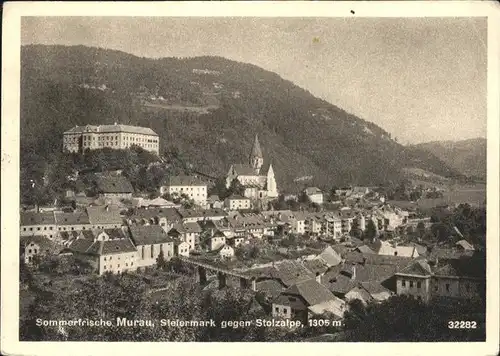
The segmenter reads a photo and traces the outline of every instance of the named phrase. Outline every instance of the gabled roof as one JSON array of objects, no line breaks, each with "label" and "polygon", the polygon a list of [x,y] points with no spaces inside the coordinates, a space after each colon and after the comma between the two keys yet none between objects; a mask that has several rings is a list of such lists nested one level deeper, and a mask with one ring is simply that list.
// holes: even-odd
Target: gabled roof
[{"label": "gabled roof", "polygon": [[233,194],[226,199],[231,200],[250,200],[249,198],[241,196],[242,195]]},{"label": "gabled roof", "polygon": [[92,239],[88,239],[84,238],[86,239],[79,239],[75,240],[69,245],[68,249],[73,252],[82,253],[87,253],[90,247],[94,244],[94,240]]},{"label": "gabled roof", "polygon": [[428,263],[424,260],[419,260],[414,263],[401,270],[398,274],[410,275],[425,276],[429,276],[433,273]]},{"label": "gabled roof", "polygon": [[110,208],[106,206],[92,206],[87,208],[87,212],[89,219],[90,224],[95,225],[106,224],[110,224],[121,225],[123,222],[119,210],[114,208]]},{"label": "gabled roof", "polygon": [[21,226],[38,225],[55,225],[56,223],[55,219],[54,212],[39,213],[35,212],[20,212],[20,222]]},{"label": "gabled roof", "polygon": [[379,282],[375,281],[364,281],[366,282],[361,282],[360,285],[372,296],[376,294],[383,293],[392,293],[391,291],[383,286]]},{"label": "gabled roof", "polygon": [[193,176],[181,175],[177,175],[179,176],[170,176],[168,180],[168,186],[206,186],[207,184],[208,183],[202,181],[199,177]]},{"label": "gabled roof", "polygon": [[148,245],[164,243],[172,242],[172,240],[159,225],[138,225],[136,226],[130,226],[129,228],[132,240],[133,240],[136,246],[141,245]]},{"label": "gabled roof", "polygon": [[81,225],[90,224],[89,217],[86,212],[82,211],[76,211],[72,213],[55,212],[55,218],[57,225]]},{"label": "gabled roof", "polygon": [[336,298],[326,287],[319,283],[314,279],[308,279],[308,280],[297,283],[285,290],[282,294],[295,295],[302,297],[308,304],[308,306],[316,305]]},{"label": "gabled roof", "polygon": [[326,272],[327,271],[329,266],[322,260],[320,259],[313,259],[311,260],[305,260],[302,262],[305,267],[310,271],[315,274],[318,273],[322,274]]},{"label": "gabled roof", "polygon": [[174,225],[172,229],[177,231],[180,233],[201,233],[202,229],[198,223],[194,222],[189,222],[185,223],[181,223]]},{"label": "gabled roof", "polygon": [[318,258],[325,262],[328,266],[329,267],[339,265],[342,261],[342,259],[339,253],[334,250],[331,246],[327,246],[317,257]]},{"label": "gabled roof", "polygon": [[46,237],[42,235],[33,235],[29,236],[21,236],[20,238],[20,242],[22,246],[26,246],[32,243],[36,244],[42,248],[52,247],[54,245],[53,242]]},{"label": "gabled roof", "polygon": [[258,174],[255,174],[255,169],[248,164],[233,164],[232,167],[236,173],[237,176],[255,176]]},{"label": "gabled roof", "polygon": [[99,241],[95,241],[89,248],[86,252],[87,254],[98,255],[108,255],[126,253],[133,252],[137,251],[136,247],[135,247],[130,239],[126,238],[126,239],[113,240]]},{"label": "gabled roof", "polygon": [[363,245],[358,247],[355,249],[360,251],[358,252],[369,254],[374,254],[375,252],[366,245]]},{"label": "gabled roof", "polygon": [[130,182],[126,177],[120,176],[102,176],[97,178],[96,183],[98,192],[103,193],[133,193],[134,190]]},{"label": "gabled roof", "polygon": [[279,282],[273,279],[267,279],[269,280],[265,280],[257,282],[256,283],[256,290],[263,293],[267,296],[272,298],[276,298],[283,290],[283,285]]},{"label": "gabled roof", "polygon": [[289,260],[285,260],[285,261],[275,264],[274,268],[276,271],[279,278],[286,286],[289,286],[315,277],[315,275],[298,262]]}]

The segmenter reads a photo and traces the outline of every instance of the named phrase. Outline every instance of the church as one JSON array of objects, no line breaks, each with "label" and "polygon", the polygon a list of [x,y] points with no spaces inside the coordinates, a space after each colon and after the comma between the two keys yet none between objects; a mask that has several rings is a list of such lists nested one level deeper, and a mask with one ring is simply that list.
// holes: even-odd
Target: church
[{"label": "church", "polygon": [[264,159],[258,138],[256,134],[248,163],[238,164],[231,165],[226,180],[226,186],[228,189],[235,178],[245,187],[244,196],[253,200],[260,200],[273,199],[278,197],[278,191],[272,164],[269,164],[268,168],[264,170]]}]

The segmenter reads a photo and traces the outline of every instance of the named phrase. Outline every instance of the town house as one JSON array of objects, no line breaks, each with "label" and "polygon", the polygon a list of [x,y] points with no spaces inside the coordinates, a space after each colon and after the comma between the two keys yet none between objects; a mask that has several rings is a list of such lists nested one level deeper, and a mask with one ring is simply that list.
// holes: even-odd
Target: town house
[{"label": "town house", "polygon": [[122,176],[102,176],[98,177],[95,183],[96,187],[96,191],[100,199],[131,199],[133,194],[134,190],[130,182],[126,177]]},{"label": "town house", "polygon": [[37,212],[20,212],[20,236],[42,235],[50,239],[54,239],[57,231],[56,222],[54,212],[39,213]]},{"label": "town house", "polygon": [[168,179],[167,184],[160,187],[160,191],[161,195],[169,193],[171,196],[175,195],[179,197],[184,194],[189,198],[193,200],[196,204],[200,206],[205,207],[207,203],[207,183],[203,182],[202,180],[195,176],[170,176]]},{"label": "town house", "polygon": [[144,268],[156,265],[158,256],[160,255],[160,251],[163,251],[164,260],[170,260],[174,255],[174,242],[159,225],[144,225],[142,226],[129,226],[129,232],[132,240],[137,249],[137,266],[144,269]]},{"label": "town house", "polygon": [[54,213],[56,222],[57,228],[59,232],[64,231],[74,231],[89,230],[93,227],[90,223],[89,217],[85,211],[76,211],[72,213],[56,212]]},{"label": "town house", "polygon": [[168,233],[171,238],[188,243],[190,247],[190,250],[194,250],[198,247],[202,230],[199,224],[195,222],[184,222],[175,225]]},{"label": "town house", "polygon": [[73,241],[66,250],[72,253],[76,258],[87,261],[99,275],[106,273],[118,274],[127,271],[134,271],[138,268],[137,261],[137,252],[136,248],[128,236],[120,229],[111,229],[107,230],[101,230],[87,231],[85,235],[88,237],[92,236],[94,238],[79,238]]},{"label": "town house", "polygon": [[92,229],[107,229],[118,228],[123,225],[123,220],[117,207],[108,205],[104,206],[90,206],[86,209],[90,224]]}]

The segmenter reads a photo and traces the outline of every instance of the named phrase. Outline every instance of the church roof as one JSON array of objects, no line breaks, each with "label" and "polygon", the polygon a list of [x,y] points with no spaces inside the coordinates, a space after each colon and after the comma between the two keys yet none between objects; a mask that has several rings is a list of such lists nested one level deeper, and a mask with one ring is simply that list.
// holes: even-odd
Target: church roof
[{"label": "church roof", "polygon": [[256,176],[254,168],[247,164],[233,164],[233,168],[238,176]]},{"label": "church roof", "polygon": [[251,157],[256,157],[263,158],[263,156],[262,152],[258,138],[257,134],[255,137],[255,140],[252,148]]}]

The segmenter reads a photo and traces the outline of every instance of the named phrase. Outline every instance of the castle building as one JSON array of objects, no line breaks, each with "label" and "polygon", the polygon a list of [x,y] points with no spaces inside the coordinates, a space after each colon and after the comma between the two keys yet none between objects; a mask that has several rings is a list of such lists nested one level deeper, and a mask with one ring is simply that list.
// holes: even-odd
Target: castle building
[{"label": "castle building", "polygon": [[253,200],[261,200],[269,198],[274,198],[278,197],[278,191],[273,168],[271,163],[265,170],[264,167],[264,159],[257,135],[256,135],[249,159],[248,163],[240,164],[232,164],[228,172],[226,179],[226,187],[229,188],[234,179],[237,179],[244,188],[244,196]]},{"label": "castle building", "polygon": [[76,126],[63,133],[63,150],[69,152],[83,152],[87,149],[93,150],[108,147],[112,149],[126,149],[134,145],[141,147],[145,150],[158,154],[159,152],[159,136],[153,130],[149,128],[119,124],[115,123],[114,125],[97,125]]}]

